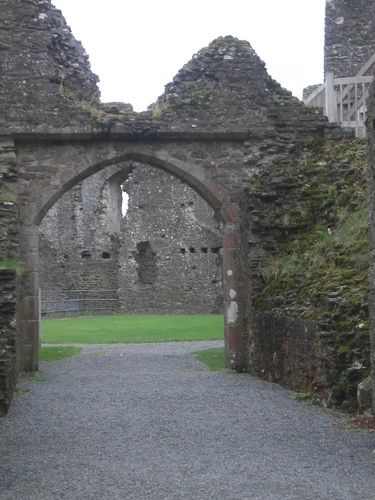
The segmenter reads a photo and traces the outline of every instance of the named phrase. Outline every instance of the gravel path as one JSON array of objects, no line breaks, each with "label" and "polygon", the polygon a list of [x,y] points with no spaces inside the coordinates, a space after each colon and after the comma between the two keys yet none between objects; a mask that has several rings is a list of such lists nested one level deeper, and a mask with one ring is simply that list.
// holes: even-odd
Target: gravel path
[{"label": "gravel path", "polygon": [[295,400],[292,392],[245,374],[241,375],[229,372],[211,372],[188,353],[194,350],[223,344],[219,342],[128,345],[86,345],[80,355],[50,363],[41,363],[41,370],[49,379],[40,382],[23,380],[19,386],[30,388],[30,392],[17,394],[8,415],[0,420],[0,498],[17,500],[72,499],[164,499],[236,500],[311,499],[375,499],[375,435],[366,430],[348,430],[347,419]]}]

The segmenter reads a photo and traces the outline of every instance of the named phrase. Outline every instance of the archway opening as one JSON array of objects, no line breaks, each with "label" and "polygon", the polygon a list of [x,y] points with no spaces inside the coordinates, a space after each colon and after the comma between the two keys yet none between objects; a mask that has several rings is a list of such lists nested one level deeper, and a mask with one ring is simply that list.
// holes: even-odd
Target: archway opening
[{"label": "archway opening", "polygon": [[[28,205],[24,204],[22,208],[21,223],[22,259],[27,270],[23,282],[22,298],[18,321],[20,326],[20,367],[22,371],[35,371],[38,366],[37,350],[39,343],[40,314],[39,285],[39,263],[35,253],[39,251],[39,244],[37,236],[38,226],[47,212],[64,193],[70,191],[81,182],[96,173],[102,171],[107,167],[134,161],[144,164],[148,163],[172,175],[193,189],[208,203],[223,222],[224,233],[223,246],[223,268],[225,275],[223,282],[224,296],[224,323],[226,354],[226,364],[229,368],[243,370],[242,342],[240,335],[241,294],[236,291],[239,280],[239,270],[236,262],[239,240],[239,227],[236,219],[235,210],[224,190],[209,177],[207,178],[204,169],[190,165],[181,160],[167,161],[168,155],[166,150],[158,155],[154,151],[147,153],[143,151],[154,150],[153,146],[141,144],[129,148],[130,152],[104,158],[99,143],[97,153],[95,143],[84,144],[91,159],[97,158],[101,160],[90,164],[82,162],[83,170],[78,172],[74,169],[66,167],[60,159],[58,163],[60,172],[59,177],[63,183],[46,183],[41,197],[35,189],[28,199]],[[102,263],[113,261],[113,253],[107,249],[101,252]],[[87,246],[82,250],[90,253],[90,259],[80,259],[84,262],[94,261],[92,250]],[[113,148],[121,150],[128,148],[127,144],[116,142]],[[58,146],[59,154],[65,146],[70,153],[70,144]],[[63,254],[65,264],[70,261],[66,250]],[[111,258],[103,259],[103,252],[107,252]],[[121,193],[119,197],[119,213],[121,213]],[[216,252],[200,252],[204,255],[213,254]],[[190,244],[187,248],[199,248]],[[128,174],[134,167],[128,167]],[[73,157],[68,153],[71,162]],[[203,244],[201,248],[209,248]],[[51,145],[51,151],[56,146]],[[49,150],[48,161],[51,154]]]},{"label": "archway opening", "polygon": [[[192,189],[171,175],[156,168],[132,162],[132,166],[119,164],[108,167],[79,183],[61,197],[47,213],[40,225],[40,241],[41,309],[43,317],[63,315],[69,316],[89,313],[164,314],[222,314],[223,306],[222,283],[222,268],[223,224],[204,200]],[[126,196],[126,212],[124,216],[124,192]]]}]

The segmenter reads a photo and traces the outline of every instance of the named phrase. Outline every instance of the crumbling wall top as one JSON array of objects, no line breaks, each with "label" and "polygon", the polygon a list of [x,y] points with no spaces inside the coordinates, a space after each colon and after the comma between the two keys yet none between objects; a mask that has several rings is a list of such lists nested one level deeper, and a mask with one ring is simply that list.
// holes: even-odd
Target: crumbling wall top
[{"label": "crumbling wall top", "polygon": [[92,73],[88,57],[80,42],[76,41],[60,10],[56,9],[49,0],[30,0],[24,1],[0,0],[0,66],[1,70],[0,89],[0,128],[5,128],[11,125],[36,125],[45,124],[60,127],[73,122],[86,121],[81,102],[99,102],[100,93],[97,85],[98,77]]},{"label": "crumbling wall top", "polygon": [[202,49],[177,73],[172,82],[166,85],[165,92],[152,107],[154,117],[158,117],[165,121],[173,122],[177,119],[183,122],[189,122],[192,127],[204,126],[208,128],[226,124],[251,124],[255,130],[269,118],[289,119],[291,110],[296,110],[300,115],[316,118],[316,114],[303,105],[268,74],[265,65],[248,42],[231,36],[218,38]]},{"label": "crumbling wall top", "polygon": [[0,130],[12,129],[16,134],[28,130],[33,134],[43,131],[77,135],[78,129],[94,135],[123,134],[130,136],[158,136],[179,133],[185,134],[199,132],[233,134],[252,129],[254,133],[265,128],[268,121],[292,121],[299,120],[325,122],[326,120],[302,104],[268,75],[265,66],[248,42],[229,36],[217,38],[207,47],[199,51],[178,73],[166,87],[165,92],[146,113],[133,113],[131,106],[118,103],[104,105],[100,103],[100,93],[97,85],[98,77],[92,73],[87,55],[80,42],[76,41],[61,12],[52,5],[51,0],[30,0],[21,2],[14,0],[0,0]]}]

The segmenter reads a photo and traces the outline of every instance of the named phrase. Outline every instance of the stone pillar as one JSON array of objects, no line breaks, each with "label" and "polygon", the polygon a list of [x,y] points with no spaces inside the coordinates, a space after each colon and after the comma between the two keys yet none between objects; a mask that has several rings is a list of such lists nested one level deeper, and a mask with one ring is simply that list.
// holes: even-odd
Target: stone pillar
[{"label": "stone pillar", "polygon": [[243,285],[240,253],[240,240],[239,227],[234,223],[227,223],[224,229],[223,258],[223,285],[224,307],[224,329],[226,360],[226,368],[240,372],[246,371],[246,338],[244,314]]},{"label": "stone pillar", "polygon": [[20,372],[33,372],[38,370],[38,349],[40,341],[39,272],[39,238],[37,226],[21,226],[20,243],[20,259],[24,270],[22,278],[19,280],[18,293],[17,321],[19,358],[19,368]]},{"label": "stone pillar", "polygon": [[370,292],[369,295],[370,334],[371,346],[371,354],[373,385],[372,403],[373,407],[373,413],[375,416],[375,82],[373,82],[369,93],[369,97],[367,101],[368,116],[367,121],[367,135],[368,139],[367,146],[368,170],[367,172],[368,186],[369,218],[369,232],[370,254],[369,285]]}]

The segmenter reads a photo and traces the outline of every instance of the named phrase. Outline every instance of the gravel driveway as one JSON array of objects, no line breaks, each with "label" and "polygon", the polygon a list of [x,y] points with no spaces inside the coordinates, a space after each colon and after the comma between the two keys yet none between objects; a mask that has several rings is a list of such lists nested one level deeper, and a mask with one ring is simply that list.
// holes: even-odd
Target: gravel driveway
[{"label": "gravel driveway", "polygon": [[375,499],[375,435],[366,430],[348,430],[348,420],[329,411],[296,401],[292,392],[245,374],[237,374],[226,371],[211,372],[188,353],[194,350],[223,344],[219,342],[177,343],[132,345],[126,344],[85,346],[81,354],[64,360],[41,364],[41,369],[48,379],[44,381],[21,380],[20,387],[30,388],[30,392],[17,394],[8,415],[0,420],[0,498],[20,500],[65,499],[164,499],[231,499],[235,500],[312,499]]}]

